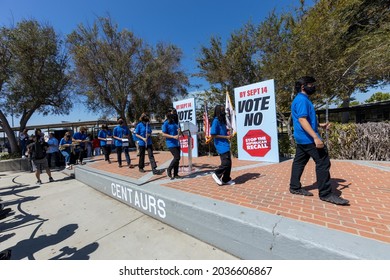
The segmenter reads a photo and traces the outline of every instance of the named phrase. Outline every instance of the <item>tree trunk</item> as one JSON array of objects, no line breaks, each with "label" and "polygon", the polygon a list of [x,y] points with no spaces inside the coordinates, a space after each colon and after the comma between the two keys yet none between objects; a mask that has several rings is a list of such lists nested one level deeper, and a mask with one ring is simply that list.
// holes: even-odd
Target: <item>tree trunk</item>
[{"label": "tree trunk", "polygon": [[16,138],[14,133],[6,117],[2,111],[0,109],[0,116],[1,126],[7,136],[11,149],[12,153],[19,152],[20,152],[20,148],[18,144],[17,138]]},{"label": "tree trunk", "polygon": [[[341,122],[344,123],[348,123],[349,121],[349,112],[342,112],[342,117]],[[348,108],[350,103],[350,97],[346,97],[348,98],[343,99],[342,104],[342,108]]]}]

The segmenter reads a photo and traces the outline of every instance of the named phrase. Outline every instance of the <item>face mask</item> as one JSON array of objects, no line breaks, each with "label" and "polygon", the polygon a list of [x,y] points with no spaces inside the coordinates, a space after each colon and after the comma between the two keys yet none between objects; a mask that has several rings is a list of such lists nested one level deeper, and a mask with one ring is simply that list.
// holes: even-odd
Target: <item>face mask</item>
[{"label": "face mask", "polygon": [[305,92],[309,95],[311,95],[315,93],[316,92],[316,88],[315,86],[309,87],[306,85],[304,87]]},{"label": "face mask", "polygon": [[124,123],[123,119],[122,121],[121,119],[118,123],[121,125]]},{"label": "face mask", "polygon": [[143,122],[149,122],[149,118],[147,117],[145,117],[141,120],[143,120]]}]

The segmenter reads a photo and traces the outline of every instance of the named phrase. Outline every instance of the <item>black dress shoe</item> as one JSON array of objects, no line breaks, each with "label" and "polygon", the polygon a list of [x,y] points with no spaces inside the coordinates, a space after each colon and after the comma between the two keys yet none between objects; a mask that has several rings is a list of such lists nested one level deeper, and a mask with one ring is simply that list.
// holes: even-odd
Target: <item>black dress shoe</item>
[{"label": "black dress shoe", "polygon": [[312,196],[314,195],[310,192],[304,189],[300,188],[301,189],[293,190],[295,189],[290,189],[290,193],[298,195],[308,196]]},{"label": "black dress shoe", "polygon": [[338,196],[332,193],[329,195],[324,197],[320,197],[321,200],[324,201],[338,205],[348,205],[349,203],[349,201]]},{"label": "black dress shoe", "polygon": [[145,170],[143,168],[139,168],[139,172],[144,173],[145,173]]},{"label": "black dress shoe", "polygon": [[152,173],[153,171],[153,175],[161,175],[163,171],[161,170],[153,169]]}]

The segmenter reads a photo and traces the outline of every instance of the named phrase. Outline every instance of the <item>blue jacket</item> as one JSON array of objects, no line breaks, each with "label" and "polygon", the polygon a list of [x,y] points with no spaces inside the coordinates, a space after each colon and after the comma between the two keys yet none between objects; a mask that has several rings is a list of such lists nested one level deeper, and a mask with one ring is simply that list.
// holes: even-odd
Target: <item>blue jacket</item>
[{"label": "blue jacket", "polygon": [[[214,119],[211,126],[210,133],[212,135],[222,135],[227,136],[227,128],[225,124],[220,122],[218,118],[214,118]],[[230,151],[230,143],[228,139],[220,138],[214,138],[214,145],[218,153],[221,154],[225,153]]]}]

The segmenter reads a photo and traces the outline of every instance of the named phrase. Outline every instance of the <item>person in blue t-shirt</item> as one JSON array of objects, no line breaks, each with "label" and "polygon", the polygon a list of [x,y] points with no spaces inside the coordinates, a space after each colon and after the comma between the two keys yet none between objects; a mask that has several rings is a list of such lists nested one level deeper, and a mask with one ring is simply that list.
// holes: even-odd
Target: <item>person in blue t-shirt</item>
[{"label": "person in blue t-shirt", "polygon": [[137,125],[135,131],[135,135],[139,140],[139,170],[142,174],[146,171],[144,170],[145,162],[145,152],[147,148],[149,160],[151,165],[153,174],[157,175],[161,174],[161,171],[157,170],[157,165],[154,158],[153,151],[152,141],[151,136],[152,132],[149,121],[149,115],[143,112],[140,118],[140,122]]},{"label": "person in blue t-shirt", "polygon": [[130,132],[122,117],[118,117],[118,125],[114,128],[113,135],[114,140],[115,138],[115,143],[116,151],[117,155],[118,167],[122,167],[122,156],[121,158],[122,151],[124,152],[127,164],[129,168],[133,168],[135,167],[131,164],[131,160],[129,154],[129,140]]},{"label": "person in blue t-shirt", "polygon": [[75,145],[74,151],[78,160],[78,163],[82,165],[85,164],[83,161],[85,155],[86,149],[86,143],[87,141],[88,143],[86,131],[87,133],[87,128],[85,127],[80,127],[79,132],[74,133],[73,138],[73,142]]},{"label": "person in blue t-shirt", "polygon": [[110,165],[111,163],[110,156],[111,152],[112,140],[112,134],[110,130],[108,128],[107,124],[103,124],[101,127],[101,129],[98,134],[98,138],[100,141],[100,147],[102,148],[105,159]]},{"label": "person in blue t-shirt", "polygon": [[313,194],[302,187],[300,180],[305,167],[311,156],[315,162],[317,182],[319,192],[319,196],[321,200],[339,205],[348,205],[349,201],[340,197],[333,193],[330,180],[330,174],[329,170],[331,165],[327,148],[320,136],[318,132],[318,126],[328,130],[330,123],[326,123],[318,124],[314,107],[309,97],[316,92],[315,82],[315,78],[308,76],[303,76],[295,83],[295,88],[297,95],[292,102],[291,109],[296,147],[296,151],[292,166],[289,191],[293,194],[308,196],[313,196]]},{"label": "person in blue t-shirt", "polygon": [[220,156],[221,161],[221,165],[216,169],[212,175],[212,177],[218,185],[234,185],[235,183],[230,176],[231,174],[232,162],[230,150],[230,139],[232,138],[232,134],[228,135],[228,130],[226,124],[226,115],[224,107],[220,105],[216,105],[214,112],[214,118],[211,126],[210,133],[214,141],[214,145],[217,151]]},{"label": "person in blue t-shirt", "polygon": [[[180,143],[179,141],[180,127],[175,121],[174,115],[170,112],[168,112],[165,121],[162,126],[162,134],[166,139],[166,144],[169,150],[173,156],[173,158],[169,166],[166,170],[167,176],[172,179],[179,179],[180,177],[178,174],[180,161],[181,157],[180,156]],[[173,175],[171,174],[173,169]]]},{"label": "person in blue t-shirt", "polygon": [[68,169],[72,169],[72,165],[70,164],[71,160],[71,155],[73,147],[72,146],[72,138],[70,132],[66,132],[63,138],[61,138],[59,145],[59,150],[60,150],[62,155],[64,156],[67,170]]}]

